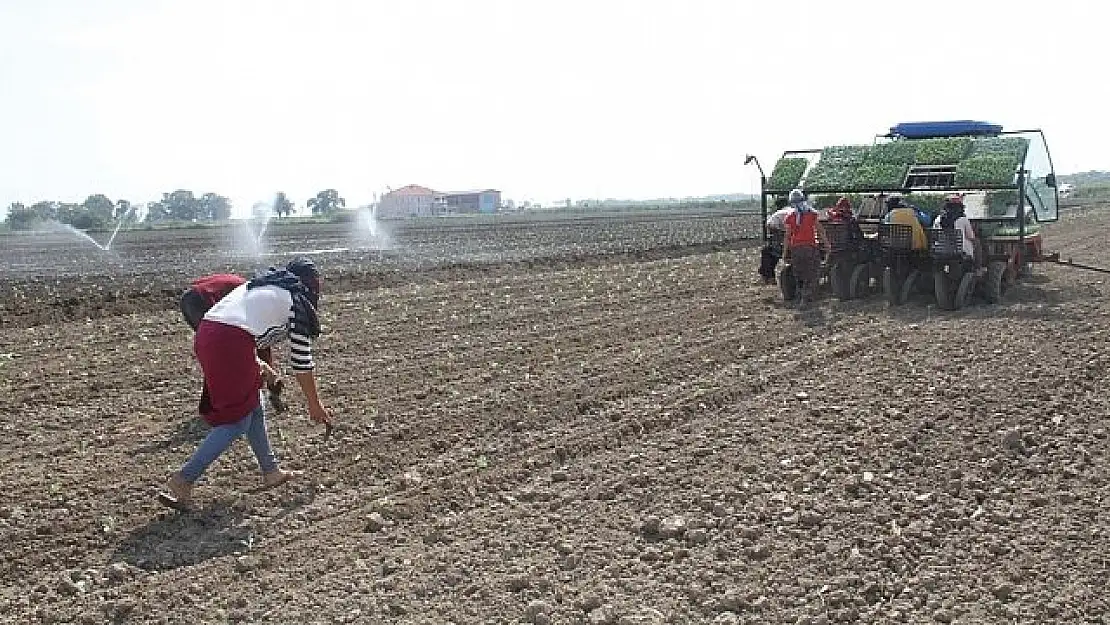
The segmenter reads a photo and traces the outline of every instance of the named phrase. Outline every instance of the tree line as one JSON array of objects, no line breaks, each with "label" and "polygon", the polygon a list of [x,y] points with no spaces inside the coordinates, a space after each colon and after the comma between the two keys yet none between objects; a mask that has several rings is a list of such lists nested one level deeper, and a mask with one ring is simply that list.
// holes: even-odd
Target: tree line
[{"label": "tree line", "polygon": [[[122,199],[114,201],[102,194],[90,195],[83,203],[71,203],[52,201],[41,201],[28,206],[18,202],[10,204],[5,222],[11,230],[28,230],[44,223],[59,222],[80,229],[105,229],[119,222],[152,224],[175,222],[217,222],[229,219],[232,212],[232,203],[227,197],[211,192],[197,196],[191,190],[180,189],[163,195],[161,199],[141,206]],[[313,215],[331,216],[347,205],[335,189],[327,189],[308,199],[306,205]],[[252,216],[259,216],[270,212],[278,217],[289,217],[294,211],[294,203],[283,193],[278,193],[272,204],[263,202],[252,207]]]}]

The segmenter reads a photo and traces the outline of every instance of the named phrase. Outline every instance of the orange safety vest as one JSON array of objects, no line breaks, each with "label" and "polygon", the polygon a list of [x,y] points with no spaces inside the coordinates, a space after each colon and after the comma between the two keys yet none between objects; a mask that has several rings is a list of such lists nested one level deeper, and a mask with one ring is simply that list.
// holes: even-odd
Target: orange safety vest
[{"label": "orange safety vest", "polygon": [[[790,239],[788,242],[789,247],[797,247],[802,246],[817,247],[817,223],[818,217],[817,212],[812,210],[801,213],[796,211],[788,215],[785,222],[790,229]],[[799,225],[798,221],[798,217],[799,213],[803,216]]]}]

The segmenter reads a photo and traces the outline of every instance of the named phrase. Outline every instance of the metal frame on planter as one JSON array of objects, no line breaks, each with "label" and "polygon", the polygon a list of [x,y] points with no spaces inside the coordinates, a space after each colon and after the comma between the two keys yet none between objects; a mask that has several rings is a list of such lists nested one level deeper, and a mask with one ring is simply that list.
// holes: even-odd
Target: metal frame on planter
[{"label": "metal frame on planter", "polygon": [[[1017,241],[1021,249],[1025,249],[1026,237],[1026,196],[1025,185],[1028,167],[1029,148],[1022,154],[1015,184],[1004,185],[957,185],[924,188],[920,187],[892,186],[837,188],[824,188],[806,193],[825,195],[852,194],[877,194],[881,197],[888,194],[897,193],[912,197],[914,192],[942,192],[951,193],[970,192],[1015,191],[1018,198],[1016,215],[1012,217],[994,217],[974,218],[973,221],[983,223],[1005,223],[1016,219],[1018,223]],[[1052,185],[1056,214],[1051,220],[1036,214],[1036,206],[1032,207],[1038,222],[1049,223],[1057,220],[1059,211],[1059,193],[1050,151],[1042,129],[1003,131],[999,133],[979,136],[997,137],[1035,134],[1039,135],[1048,161],[1048,167],[1053,180]],[[769,180],[761,175],[761,217],[764,241],[770,241],[766,223],[768,215],[768,197],[786,195],[791,189],[769,189]],[[802,157],[809,161],[812,156],[820,157],[823,149],[784,150],[780,158]],[[881,219],[861,218],[861,223],[872,224],[881,222]],[[816,163],[812,160],[802,176],[803,180]],[[942,138],[967,135],[939,135],[932,138]],[[881,138],[888,138],[893,135],[876,135],[876,142]],[[1029,258],[1034,261],[1040,258]]]}]

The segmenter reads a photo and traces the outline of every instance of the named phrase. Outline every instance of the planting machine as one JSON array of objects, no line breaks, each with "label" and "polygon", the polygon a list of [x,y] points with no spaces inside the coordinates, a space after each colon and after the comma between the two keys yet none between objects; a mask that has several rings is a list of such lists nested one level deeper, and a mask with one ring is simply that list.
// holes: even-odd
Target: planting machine
[{"label": "planting machine", "polygon": [[[1010,285],[1028,273],[1032,262],[1060,262],[1058,254],[1045,254],[1040,225],[1058,220],[1058,185],[1044,134],[1039,130],[1006,131],[1000,126],[972,121],[901,123],[869,144],[785,151],[768,179],[762,176],[762,215],[765,224],[769,199],[786,196],[793,188],[801,188],[818,208],[828,208],[840,197],[849,197],[859,224],[859,231],[845,224],[825,223],[832,251],[825,260],[824,282],[838,299],[853,299],[880,292],[893,305],[903,304],[914,292],[934,294],[940,308],[955,309],[964,306],[975,293],[992,304],[1001,301]],[[964,254],[961,232],[930,227],[946,199],[958,193],[977,237],[974,256]],[[896,195],[928,215],[928,225],[915,235],[915,226],[889,222],[885,200]],[[779,274],[785,295],[793,284],[788,264]],[[773,235],[764,225],[764,239],[770,244]],[[1067,263],[1072,266],[1101,271],[1097,268]]]}]

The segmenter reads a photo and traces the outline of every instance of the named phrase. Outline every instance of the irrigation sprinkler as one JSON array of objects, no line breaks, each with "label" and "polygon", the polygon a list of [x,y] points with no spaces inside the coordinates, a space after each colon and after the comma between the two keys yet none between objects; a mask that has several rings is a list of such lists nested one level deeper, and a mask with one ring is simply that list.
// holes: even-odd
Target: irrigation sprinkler
[{"label": "irrigation sprinkler", "polygon": [[136,206],[131,204],[128,209],[119,219],[113,232],[104,248],[106,251],[111,249],[111,247],[122,225],[135,210]]},{"label": "irrigation sprinkler", "polygon": [[377,209],[377,203],[356,208],[355,222],[353,227],[352,235],[360,249],[368,249],[380,251],[394,248],[393,238],[387,227],[378,220]]},{"label": "irrigation sprinkler", "polygon": [[72,233],[80,239],[89,242],[98,249],[102,251],[108,251],[108,248],[98,242],[90,235],[86,232],[75,227],[70,224],[66,224],[59,222],[58,223],[62,230]]},{"label": "irrigation sprinkler", "polygon": [[[262,243],[277,202],[276,194],[273,203],[258,202],[253,205],[249,217],[241,222],[242,226],[241,231],[237,233],[235,247],[239,250],[245,251],[248,255],[258,258],[267,256]],[[260,221],[261,225],[255,230],[255,224]]]},{"label": "irrigation sprinkler", "polygon": [[135,209],[134,204],[120,217],[108,240],[105,244],[101,244],[86,232],[77,228],[72,225],[59,222],[54,222],[63,230],[71,233],[80,239],[89,242],[98,249],[105,252],[109,251],[123,224]]}]

